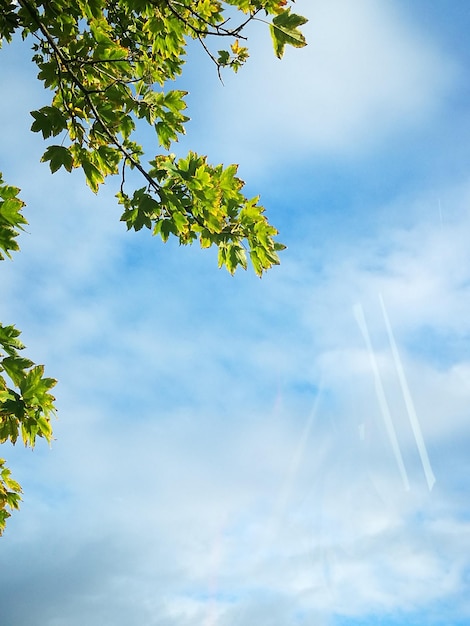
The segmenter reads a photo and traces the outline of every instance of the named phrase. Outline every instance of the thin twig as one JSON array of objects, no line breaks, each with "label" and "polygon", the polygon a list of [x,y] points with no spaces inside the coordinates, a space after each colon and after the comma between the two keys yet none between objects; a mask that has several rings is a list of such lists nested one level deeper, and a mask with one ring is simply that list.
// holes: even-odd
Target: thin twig
[{"label": "thin twig", "polygon": [[138,160],[126,149],[105,123],[90,96],[90,92],[70,67],[70,62],[57,45],[52,35],[40,20],[40,17],[27,0],[18,0],[21,5],[26,8],[36,22],[39,28],[53,49],[57,56],[67,69],[70,75],[72,80],[83,94],[96,120],[102,127],[104,132],[108,137],[111,143],[116,146],[123,156],[142,174],[154,191],[158,194],[160,187],[142,166]]}]

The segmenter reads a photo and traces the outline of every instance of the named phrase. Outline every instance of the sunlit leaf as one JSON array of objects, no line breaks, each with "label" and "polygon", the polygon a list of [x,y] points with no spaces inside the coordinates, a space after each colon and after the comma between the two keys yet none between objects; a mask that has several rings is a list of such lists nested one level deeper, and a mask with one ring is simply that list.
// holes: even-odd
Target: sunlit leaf
[{"label": "sunlit leaf", "polygon": [[298,28],[306,23],[307,19],[299,15],[290,13],[290,8],[273,18],[270,30],[275,52],[278,58],[282,58],[286,44],[299,48],[303,47],[307,44],[304,36]]}]

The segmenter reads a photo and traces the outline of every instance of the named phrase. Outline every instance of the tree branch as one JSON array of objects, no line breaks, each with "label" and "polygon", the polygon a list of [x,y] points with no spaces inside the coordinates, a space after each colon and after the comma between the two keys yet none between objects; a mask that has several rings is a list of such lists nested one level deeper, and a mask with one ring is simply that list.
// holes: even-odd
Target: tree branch
[{"label": "tree branch", "polygon": [[[102,127],[104,132],[110,141],[121,153],[126,160],[142,174],[154,191],[158,194],[161,187],[149,174],[140,163],[122,144],[110,129],[102,118],[91,97],[92,92],[87,88],[78,77],[71,67],[71,61],[62,51],[55,41],[53,36],[42,22],[38,13],[31,5],[28,0],[18,0],[20,5],[28,11],[35,21],[40,30],[53,50],[56,56],[66,68],[73,82],[83,94],[96,120]],[[60,65],[58,64],[59,70],[60,72]]]},{"label": "tree branch", "polygon": [[[170,0],[166,0],[166,5],[177,19],[181,21],[198,36],[198,38],[207,36],[228,37],[238,37],[241,39],[247,40],[246,36],[239,34],[245,27],[262,9],[258,9],[253,13],[242,23],[233,29],[228,29],[223,27],[222,24],[226,24],[228,20],[219,25],[213,25],[207,20],[203,18],[195,11],[189,7],[177,1]],[[173,5],[178,5],[187,10],[188,10],[193,16],[214,30],[205,30],[198,28],[192,24],[177,11]]]}]

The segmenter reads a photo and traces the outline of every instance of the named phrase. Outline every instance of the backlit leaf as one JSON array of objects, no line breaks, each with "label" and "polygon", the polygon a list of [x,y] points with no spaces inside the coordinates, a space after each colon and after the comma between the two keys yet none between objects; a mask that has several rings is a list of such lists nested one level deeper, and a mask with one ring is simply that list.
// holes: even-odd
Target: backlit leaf
[{"label": "backlit leaf", "polygon": [[280,58],[283,57],[285,45],[291,45],[298,48],[303,47],[307,44],[304,36],[298,28],[306,23],[307,19],[299,15],[290,13],[290,7],[273,18],[270,28],[271,35],[276,55]]}]

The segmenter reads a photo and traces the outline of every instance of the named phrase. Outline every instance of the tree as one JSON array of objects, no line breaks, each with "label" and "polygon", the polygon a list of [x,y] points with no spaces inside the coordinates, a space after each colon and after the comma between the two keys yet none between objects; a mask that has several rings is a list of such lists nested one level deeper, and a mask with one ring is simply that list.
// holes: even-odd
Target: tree
[{"label": "tree", "polygon": [[[51,104],[33,112],[32,131],[51,141],[42,157],[52,170],[82,168],[86,183],[95,194],[108,175],[121,177],[116,201],[124,207],[121,219],[129,230],[149,229],[165,241],[172,235],[184,246],[198,240],[202,248],[218,246],[218,265],[234,273],[238,266],[247,269],[247,251],[256,275],[279,263],[278,252],[285,247],[274,240],[278,232],[267,220],[258,197],[246,198],[242,191],[244,184],[237,176],[237,166],[210,165],[205,157],[192,152],[179,160],[170,150],[187,121],[184,90],[164,88],[182,73],[188,41],[197,40],[215,65],[219,76],[225,67],[237,71],[247,59],[246,26],[253,21],[268,23],[276,55],[281,59],[286,44],[301,48],[306,42],[299,29],[307,20],[291,11],[288,0],[73,0],[0,0],[0,43],[9,42],[19,32],[24,40],[32,41],[33,59],[39,70],[38,79],[53,92]],[[44,376],[44,368],[21,356],[20,332],[13,326],[0,325],[0,443],[15,443],[20,436],[25,445],[33,447],[37,437],[52,440],[51,418],[54,413],[54,398],[50,392],[56,381]],[[18,249],[17,238],[26,223],[18,188],[5,184],[0,174],[0,261]],[[21,488],[0,458],[0,535],[11,510],[19,507]],[[142,147],[134,139],[134,132],[140,119],[154,127],[161,152],[144,166]],[[129,191],[125,173],[130,169],[140,173],[143,186]],[[226,44],[221,50],[213,50],[214,40]]]}]

